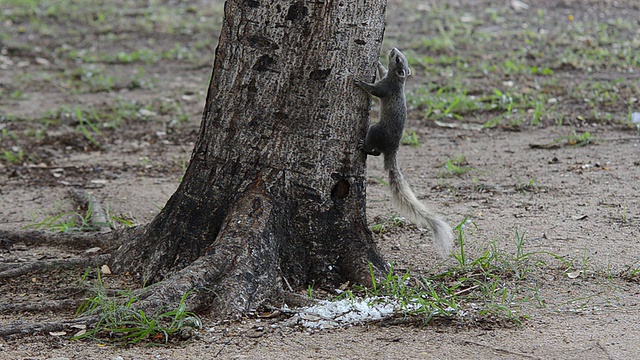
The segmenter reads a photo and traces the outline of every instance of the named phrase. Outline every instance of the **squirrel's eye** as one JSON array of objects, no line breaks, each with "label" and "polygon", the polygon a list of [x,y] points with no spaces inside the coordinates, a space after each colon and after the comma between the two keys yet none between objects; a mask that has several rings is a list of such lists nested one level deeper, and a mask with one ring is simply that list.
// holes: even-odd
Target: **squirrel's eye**
[{"label": "squirrel's eye", "polygon": [[396,63],[399,63],[400,62],[400,58],[398,57],[396,57],[395,60]]}]

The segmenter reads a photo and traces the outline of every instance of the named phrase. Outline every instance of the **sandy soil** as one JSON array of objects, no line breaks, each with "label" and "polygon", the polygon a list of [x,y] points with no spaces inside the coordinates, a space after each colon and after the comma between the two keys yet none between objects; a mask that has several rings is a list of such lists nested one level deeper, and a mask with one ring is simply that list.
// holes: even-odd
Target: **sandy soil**
[{"label": "sandy soil", "polygon": [[[583,271],[576,277],[568,276],[566,264],[552,259],[537,269],[535,298],[517,305],[528,318],[521,324],[436,322],[425,327],[365,325],[317,331],[284,326],[281,320],[248,319],[239,323],[218,323],[204,318],[204,328],[194,341],[176,347],[111,347],[43,333],[0,339],[0,359],[225,358],[382,358],[633,359],[640,351],[640,280],[627,274],[640,265],[640,135],[624,119],[639,95],[636,65],[603,67],[585,71],[581,62],[570,66],[558,63],[552,66],[558,80],[556,96],[568,120],[558,125],[550,114],[536,126],[505,124],[489,129],[466,128],[447,118],[442,119],[453,126],[439,126],[424,117],[422,105],[413,105],[408,129],[415,130],[421,145],[401,147],[400,164],[417,194],[455,225],[467,217],[477,225],[466,233],[467,251],[475,257],[493,243],[501,251],[515,253],[515,231],[525,232],[525,250],[551,252]],[[152,219],[175,189],[196,136],[209,75],[213,44],[197,48],[192,37],[179,31],[147,45],[158,51],[174,49],[174,40],[193,45],[195,55],[190,61],[174,58],[154,63],[99,64],[105,74],[115,74],[116,85],[106,91],[96,89],[69,91],[66,80],[55,77],[67,70],[88,67],[54,52],[62,44],[16,19],[9,23],[4,16],[10,38],[2,40],[0,129],[16,135],[2,134],[2,150],[23,149],[25,160],[14,164],[5,158],[0,163],[0,229],[17,229],[63,211],[75,210],[67,190],[71,185],[91,191],[114,212],[143,223]],[[436,10],[459,18],[473,14],[491,19],[495,12],[506,20],[487,30],[481,21],[476,27],[490,31],[514,31],[529,18],[534,25],[540,14],[535,6],[525,9],[518,5],[477,1],[405,3],[390,0],[387,38],[419,54],[421,47],[406,29],[436,37],[435,29],[411,14]],[[440,265],[429,243],[429,235],[407,225],[375,235],[380,247],[397,268],[428,275],[453,265],[453,258]],[[81,272],[55,271],[0,281],[0,304],[20,303],[36,299],[58,300],[73,289]],[[640,9],[634,2],[586,1],[540,2],[550,32],[570,15],[577,20],[612,23],[619,19],[637,18]],[[113,107],[126,98],[133,109],[117,127],[94,134],[102,146],[98,147],[78,131],[73,107],[92,108],[113,115]],[[395,215],[385,188],[376,178],[386,179],[380,158],[369,158],[368,212],[372,225]],[[598,105],[575,99],[567,88],[620,77],[630,80],[630,86],[619,85],[618,98]],[[124,35],[120,42],[109,43],[97,29],[80,40],[67,40],[73,46],[88,48],[91,38],[104,40],[97,46],[103,54],[131,48],[144,37],[117,23],[110,32]],[[16,247],[10,250],[0,248],[0,263],[81,256],[82,251]],[[447,65],[418,66],[408,85],[410,93],[427,83],[448,84]],[[535,89],[536,76],[500,75],[468,80],[469,92],[514,80]],[[71,317],[71,309],[60,312],[0,314],[0,327],[18,321],[32,322]],[[437,176],[446,160],[463,153],[470,170],[458,176]],[[464,113],[459,124],[481,124],[496,114],[484,110]],[[151,86],[132,87],[127,81],[142,69]],[[570,145],[566,139],[589,132],[589,143],[583,146]],[[44,18],[54,32],[69,34],[55,19]],[[473,50],[457,44],[456,51],[473,56]],[[598,119],[593,109],[612,115],[610,119]],[[216,18],[218,8],[199,15]],[[187,14],[195,10],[168,3]]]}]

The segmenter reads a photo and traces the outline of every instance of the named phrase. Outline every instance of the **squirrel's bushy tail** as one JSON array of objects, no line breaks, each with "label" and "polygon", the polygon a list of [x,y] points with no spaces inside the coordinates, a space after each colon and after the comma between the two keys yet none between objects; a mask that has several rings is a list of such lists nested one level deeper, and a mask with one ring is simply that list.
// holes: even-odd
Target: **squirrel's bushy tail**
[{"label": "squirrel's bushy tail", "polygon": [[385,155],[384,160],[385,169],[389,171],[389,179],[393,204],[403,215],[408,217],[413,223],[420,227],[427,225],[431,228],[434,234],[433,243],[438,253],[444,258],[452,251],[454,234],[450,226],[427,208],[423,203],[418,200],[405,179],[398,165],[395,154],[389,154],[390,156]]}]

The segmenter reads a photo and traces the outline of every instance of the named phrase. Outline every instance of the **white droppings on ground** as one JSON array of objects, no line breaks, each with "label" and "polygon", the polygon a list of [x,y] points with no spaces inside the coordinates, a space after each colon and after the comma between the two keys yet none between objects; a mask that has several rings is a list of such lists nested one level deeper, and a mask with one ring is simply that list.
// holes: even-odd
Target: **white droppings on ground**
[{"label": "white droppings on ground", "polygon": [[[316,304],[312,306],[295,309],[296,314],[289,320],[289,324],[294,325],[296,324],[306,328],[317,329],[322,329],[338,327],[348,325],[354,325],[387,318],[399,313],[415,312],[421,309],[423,305],[419,304],[406,304],[402,305],[399,300],[387,297],[372,297],[368,298],[343,299],[335,301],[321,300]],[[443,311],[452,314],[458,312],[456,309],[448,308]]]}]

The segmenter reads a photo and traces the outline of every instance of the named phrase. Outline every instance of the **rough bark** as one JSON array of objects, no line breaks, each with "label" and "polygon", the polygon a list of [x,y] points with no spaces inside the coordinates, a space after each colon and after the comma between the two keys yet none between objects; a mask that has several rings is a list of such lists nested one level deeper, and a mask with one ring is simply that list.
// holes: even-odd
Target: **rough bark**
[{"label": "rough bark", "polygon": [[210,306],[221,316],[246,311],[278,298],[282,293],[284,280],[296,289],[312,283],[334,287],[346,281],[367,284],[370,280],[367,262],[371,262],[377,270],[384,270],[386,265],[376,248],[366,222],[365,205],[365,157],[357,148],[358,140],[363,138],[367,127],[370,101],[366,93],[354,87],[353,78],[372,79],[383,36],[386,0],[332,1],[230,0],[225,3],[225,17],[217,50],[199,136],[183,181],[160,213],[151,223],[140,229],[116,251],[110,262],[112,270],[138,273],[146,284],[160,282],[148,298],[153,303],[175,302],[187,291],[197,290],[190,300],[195,308]]}]

